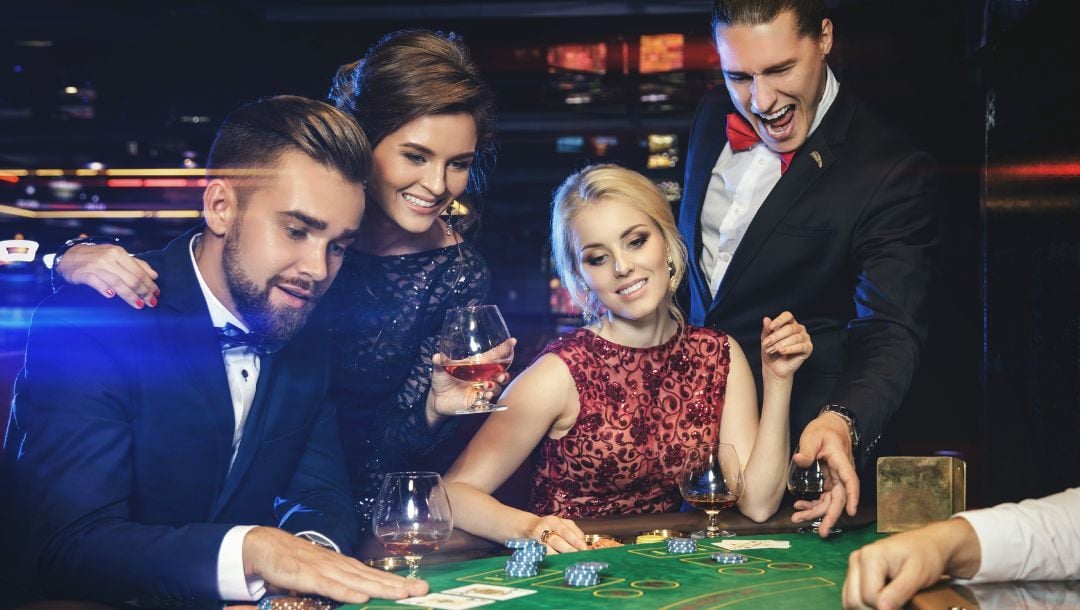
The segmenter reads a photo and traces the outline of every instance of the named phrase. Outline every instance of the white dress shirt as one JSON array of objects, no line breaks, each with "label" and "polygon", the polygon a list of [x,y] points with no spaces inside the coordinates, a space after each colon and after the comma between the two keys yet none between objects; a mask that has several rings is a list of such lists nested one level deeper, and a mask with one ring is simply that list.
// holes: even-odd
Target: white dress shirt
[{"label": "white dress shirt", "polygon": [[[748,227],[764,201],[781,177],[781,156],[759,142],[747,150],[734,153],[729,142],[725,145],[712,171],[701,212],[702,250],[700,266],[708,281],[711,294],[715,295],[727,270],[732,258]],[[838,94],[839,84],[831,70],[827,66],[826,85],[807,137],[815,131]]]},{"label": "white dress shirt", "polygon": [[1025,500],[1017,504],[1011,503],[1003,504],[987,509],[963,512],[956,515],[967,520],[976,532],[981,549],[981,563],[978,571],[967,583],[1025,580],[1080,580],[1080,486],[1040,499]]},{"label": "white dress shirt", "polygon": [[[256,601],[265,594],[265,581],[260,578],[249,579],[244,575],[243,557],[243,542],[245,535],[256,526],[235,526],[227,532],[218,551],[217,578],[220,599],[234,601]],[[223,351],[223,358],[231,396],[234,415],[234,429],[230,469],[238,451],[244,425],[253,401],[258,380],[260,364],[260,357],[247,346],[238,346]],[[230,312],[210,290],[200,272],[194,253],[195,244],[201,237],[201,233],[194,236],[189,245],[191,260],[198,283],[208,307],[213,326],[220,328],[229,322],[246,333],[250,331],[235,315]]]}]

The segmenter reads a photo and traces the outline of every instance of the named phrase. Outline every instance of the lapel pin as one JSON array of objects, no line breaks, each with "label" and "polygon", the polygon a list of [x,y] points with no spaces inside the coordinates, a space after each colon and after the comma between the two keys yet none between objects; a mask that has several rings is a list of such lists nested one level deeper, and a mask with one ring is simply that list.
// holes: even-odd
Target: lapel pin
[{"label": "lapel pin", "polygon": [[810,153],[811,157],[815,162],[820,170],[823,166],[823,161],[821,155],[818,151],[815,150]]}]

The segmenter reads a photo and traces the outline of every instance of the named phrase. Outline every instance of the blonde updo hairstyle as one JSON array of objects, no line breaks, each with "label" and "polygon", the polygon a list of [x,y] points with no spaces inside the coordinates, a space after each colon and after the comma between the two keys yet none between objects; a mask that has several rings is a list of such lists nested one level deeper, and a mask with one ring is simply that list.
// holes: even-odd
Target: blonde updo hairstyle
[{"label": "blonde updo hairstyle", "polygon": [[674,271],[670,278],[667,308],[671,316],[681,324],[684,317],[675,302],[675,292],[685,276],[687,264],[687,249],[681,238],[669,203],[656,185],[640,173],[613,164],[600,164],[587,167],[569,176],[554,192],[551,219],[551,247],[557,274],[573,300],[585,313],[586,320],[599,319],[604,311],[603,305],[585,283],[572,233],[573,221],[582,210],[607,198],[616,199],[633,207],[648,216],[664,238]]}]

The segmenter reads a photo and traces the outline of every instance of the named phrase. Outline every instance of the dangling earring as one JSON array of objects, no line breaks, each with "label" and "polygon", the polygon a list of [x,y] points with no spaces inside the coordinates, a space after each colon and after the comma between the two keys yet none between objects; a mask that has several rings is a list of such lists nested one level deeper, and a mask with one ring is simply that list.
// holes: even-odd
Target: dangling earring
[{"label": "dangling earring", "polygon": [[591,324],[596,318],[595,312],[593,311],[592,304],[593,297],[592,292],[586,284],[580,279],[584,298],[584,305],[582,313],[583,321],[585,325]]},{"label": "dangling earring", "polygon": [[454,230],[453,226],[454,208],[456,201],[451,203],[449,207],[449,213],[445,221],[447,226],[446,227],[445,234],[448,236],[452,234]]},{"label": "dangling earring", "polygon": [[669,254],[666,261],[669,273],[669,283],[670,291],[674,293],[678,288],[678,282],[676,278],[676,268],[672,258]]}]

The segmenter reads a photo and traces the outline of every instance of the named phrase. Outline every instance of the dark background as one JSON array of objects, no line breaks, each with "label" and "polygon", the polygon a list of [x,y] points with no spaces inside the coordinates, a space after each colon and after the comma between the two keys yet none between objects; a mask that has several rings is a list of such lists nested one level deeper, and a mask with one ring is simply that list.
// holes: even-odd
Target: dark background
[{"label": "dark background", "polygon": [[[288,93],[322,98],[338,65],[356,59],[382,34],[405,26],[449,30],[462,34],[498,98],[499,159],[482,202],[484,221],[475,238],[493,268],[492,302],[501,305],[520,344],[516,367],[524,366],[561,322],[549,311],[548,208],[551,191],[565,175],[591,161],[618,161],[660,181],[681,182],[683,163],[669,170],[646,170],[646,137],[653,132],[677,134],[681,160],[695,103],[707,88],[721,85],[710,37],[709,2],[406,1],[191,2],[27,2],[4,9],[0,26],[0,169],[76,169],[97,161],[110,168],[176,168],[201,165],[217,124],[228,110],[260,96]],[[1048,493],[1080,482],[1080,323],[1080,193],[1077,105],[1080,89],[1064,2],[1006,0],[894,1],[838,0],[829,3],[837,40],[830,62],[841,81],[938,159],[942,173],[941,220],[945,241],[932,292],[931,338],[909,400],[890,427],[890,452],[909,455],[958,450],[969,462],[969,501],[973,506]],[[0,240],[20,235],[39,242],[44,254],[78,233],[118,235],[132,251],[157,247],[195,223],[194,219],[29,218],[23,210],[154,209],[199,209],[199,188],[114,189],[90,180],[28,176],[5,180],[0,174]],[[0,380],[5,392],[17,368],[31,309],[48,291],[47,270],[37,262],[0,265]],[[637,57],[641,34],[683,33],[686,41],[686,68],[666,74],[640,74]],[[607,70],[602,76],[551,69],[545,59],[552,44],[608,44]],[[587,142],[580,152],[556,152],[559,136],[581,136]],[[602,153],[589,147],[589,136],[612,136],[618,141]],[[566,104],[571,94],[589,94],[592,104]]]}]

